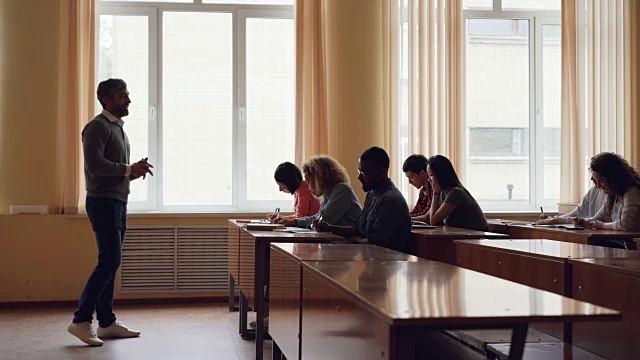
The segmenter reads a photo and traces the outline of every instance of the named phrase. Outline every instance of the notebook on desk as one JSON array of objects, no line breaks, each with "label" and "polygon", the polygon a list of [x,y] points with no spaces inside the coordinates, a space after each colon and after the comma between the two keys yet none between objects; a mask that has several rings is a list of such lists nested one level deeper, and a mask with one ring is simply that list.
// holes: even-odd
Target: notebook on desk
[{"label": "notebook on desk", "polygon": [[292,233],[305,234],[320,234],[322,233],[315,230],[305,228],[293,227],[285,227],[283,228],[274,229],[273,231],[284,232]]},{"label": "notebook on desk", "polygon": [[576,226],[572,224],[531,224],[535,227],[550,228],[558,228],[570,230],[582,230],[586,229],[584,227]]},{"label": "notebook on desk", "polygon": [[246,225],[246,229],[249,230],[253,230],[270,231],[281,228],[285,228],[283,224],[274,224],[254,223],[249,223],[247,224]]},{"label": "notebook on desk", "polygon": [[435,229],[436,227],[436,226],[428,224],[424,222],[412,220],[412,229]]}]

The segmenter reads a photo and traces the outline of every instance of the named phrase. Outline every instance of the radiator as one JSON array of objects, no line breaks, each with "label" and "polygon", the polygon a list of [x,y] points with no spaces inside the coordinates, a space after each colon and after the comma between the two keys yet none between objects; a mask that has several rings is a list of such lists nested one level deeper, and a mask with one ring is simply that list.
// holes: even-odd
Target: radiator
[{"label": "radiator", "polygon": [[119,288],[120,293],[195,293],[202,292],[223,293],[228,291],[228,270],[227,259],[228,229],[226,225],[206,226],[166,226],[132,226],[128,228],[123,249]]}]

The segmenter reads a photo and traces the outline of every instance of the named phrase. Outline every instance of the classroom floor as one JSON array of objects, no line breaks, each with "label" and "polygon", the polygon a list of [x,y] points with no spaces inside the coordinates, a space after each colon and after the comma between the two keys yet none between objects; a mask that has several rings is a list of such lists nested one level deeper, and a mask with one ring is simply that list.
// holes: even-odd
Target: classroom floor
[{"label": "classroom floor", "polygon": [[[115,309],[119,320],[132,328],[143,332],[139,338],[106,340],[102,347],[89,347],[68,333],[66,327],[71,320],[74,307],[56,306],[21,308],[0,308],[0,359],[5,360],[24,360],[86,359],[139,360],[183,359],[196,360],[201,359],[246,360],[255,358],[255,343],[250,340],[242,340],[238,334],[238,312],[229,312],[227,303],[197,304],[186,304],[156,305],[116,305]],[[271,341],[265,341],[265,359],[271,359]]]}]

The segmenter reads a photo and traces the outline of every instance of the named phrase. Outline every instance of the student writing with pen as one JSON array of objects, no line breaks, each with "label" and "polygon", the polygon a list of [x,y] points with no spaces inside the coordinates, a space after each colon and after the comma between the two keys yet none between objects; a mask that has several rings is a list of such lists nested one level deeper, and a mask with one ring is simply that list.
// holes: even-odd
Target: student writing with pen
[{"label": "student writing with pen", "polygon": [[284,162],[277,167],[274,173],[274,177],[280,191],[289,194],[293,194],[294,198],[294,214],[289,216],[280,217],[280,208],[276,208],[275,213],[267,214],[267,218],[274,223],[281,218],[291,219],[313,215],[319,211],[320,205],[318,198],[314,196],[307,182],[303,179],[301,171],[297,166],[290,162]]},{"label": "student writing with pen", "polygon": [[534,224],[541,225],[568,224],[573,223],[573,218],[586,218],[594,216],[598,211],[603,206],[607,196],[602,192],[598,186],[593,186],[584,196],[579,205],[569,213],[563,215],[552,217],[547,216],[541,211],[540,219]]},{"label": "student writing with pen", "polygon": [[298,217],[292,219],[282,218],[277,222],[288,226],[293,226],[306,228],[311,226],[313,222],[321,218],[328,223],[338,225],[350,225],[354,224],[362,210],[358,199],[353,189],[349,183],[349,177],[345,168],[330,156],[321,155],[312,157],[305,162],[302,170],[305,180],[309,185],[310,189],[315,196],[323,196],[323,201],[320,209],[315,215]]},{"label": "student writing with pen", "polygon": [[[614,153],[606,152],[592,157],[589,170],[596,185],[607,197],[603,206],[593,217],[583,218],[578,217],[573,219],[574,225],[598,229],[629,231],[640,231],[640,174],[619,155]],[[635,248],[635,243],[631,242],[612,242],[602,245],[617,247]]]}]

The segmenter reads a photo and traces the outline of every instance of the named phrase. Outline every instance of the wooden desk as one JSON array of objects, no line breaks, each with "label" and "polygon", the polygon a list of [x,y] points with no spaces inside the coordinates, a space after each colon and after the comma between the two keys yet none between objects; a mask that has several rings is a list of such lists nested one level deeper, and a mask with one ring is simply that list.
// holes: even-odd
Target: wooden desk
[{"label": "wooden desk", "polygon": [[410,253],[419,257],[431,260],[440,261],[455,265],[456,263],[454,240],[473,239],[508,239],[508,235],[444,226],[439,226],[434,229],[430,229],[412,230],[412,236],[410,244]]},{"label": "wooden desk", "polygon": [[574,243],[584,244],[597,245],[602,241],[611,240],[632,240],[635,238],[640,238],[640,232],[633,232],[610,230],[594,230],[590,229],[578,230],[570,230],[559,228],[553,228],[539,227],[528,225],[508,224],[507,227],[509,237],[515,239],[548,239]]},{"label": "wooden desk", "polygon": [[617,309],[621,311],[623,315],[622,321],[608,324],[603,324],[588,322],[574,325],[574,345],[609,359],[636,359],[640,353],[640,311],[640,259],[634,258],[616,258],[614,259],[574,259],[568,260],[573,266],[573,290],[574,298]]},{"label": "wooden desk", "polygon": [[437,329],[454,329],[513,328],[511,354],[512,359],[521,359],[528,326],[530,322],[619,320],[621,315],[617,311],[589,304],[454,266],[434,261],[412,262],[303,262],[302,325],[302,359],[414,359],[420,357],[416,352],[416,340],[422,331]]},{"label": "wooden desk", "polygon": [[[636,251],[619,249],[549,240],[529,239],[518,240],[481,240],[455,241],[457,249],[457,265],[466,268],[565,296],[572,296],[573,291],[571,266],[568,259],[589,258],[640,258],[640,252]],[[554,325],[550,326],[535,324],[535,328],[572,343],[571,328],[569,323],[564,327]]]},{"label": "wooden desk", "polygon": [[291,360],[300,358],[301,320],[301,289],[303,285],[301,277],[301,261],[314,261],[318,262],[329,261],[347,262],[352,261],[420,261],[417,257],[374,245],[346,244],[290,243],[271,243],[270,265],[269,333],[274,341],[273,346],[274,351],[273,359],[279,359],[279,355],[283,353],[287,359]]},{"label": "wooden desk", "polygon": [[491,232],[504,234],[508,234],[508,224],[512,222],[511,221],[507,221],[492,219],[487,219],[488,227],[489,231]]},{"label": "wooden desk", "polygon": [[273,231],[249,231],[242,228],[240,235],[239,276],[240,298],[240,335],[244,338],[251,338],[253,334],[247,328],[247,311],[250,306],[256,311],[256,329],[255,333],[256,347],[256,360],[263,359],[264,321],[265,311],[264,290],[268,280],[269,272],[267,265],[270,244],[279,242],[298,243],[308,242],[313,243],[333,241],[345,241],[342,237],[328,233],[292,233]]},{"label": "wooden desk", "polygon": [[517,239],[515,240],[483,240],[455,241],[458,266],[477,271],[566,296],[571,296],[571,275],[567,259],[592,258],[640,258],[640,252],[636,251],[610,248],[605,247],[541,239]]},{"label": "wooden desk", "polygon": [[230,219],[228,225],[228,259],[229,287],[229,311],[236,311],[239,309],[235,305],[235,285],[239,280],[239,266],[240,244],[240,232],[242,228],[242,225],[251,220]]}]

